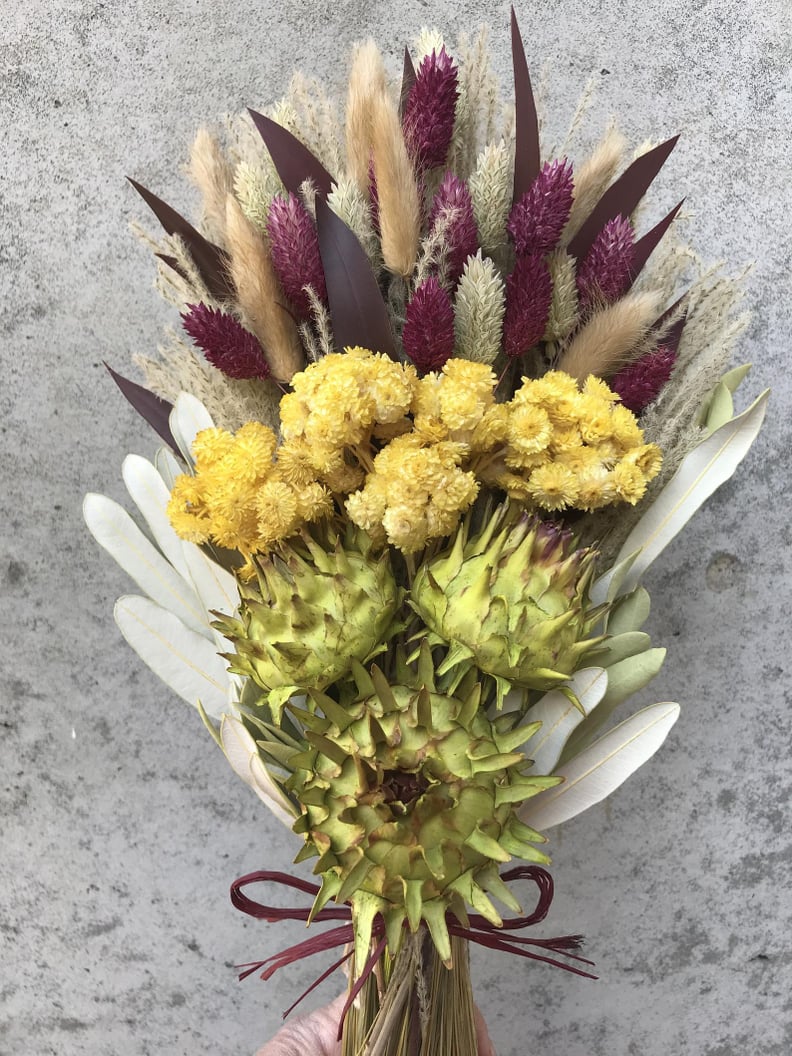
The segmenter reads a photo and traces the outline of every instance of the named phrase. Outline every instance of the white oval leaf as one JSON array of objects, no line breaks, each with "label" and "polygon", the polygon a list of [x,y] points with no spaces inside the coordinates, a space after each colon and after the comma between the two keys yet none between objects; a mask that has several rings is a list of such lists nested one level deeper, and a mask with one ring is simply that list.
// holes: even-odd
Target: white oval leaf
[{"label": "white oval leaf", "polygon": [[[715,431],[685,457],[676,473],[628,536],[616,560],[615,569],[629,555],[639,552],[618,590],[619,594],[627,593],[637,585],[646,570],[711,494],[731,477],[755,440],[764,419],[770,390],[763,393],[748,409]],[[592,598],[597,602],[607,595],[613,570],[597,581],[592,590]]]},{"label": "white oval leaf", "polygon": [[613,729],[578,756],[558,769],[554,774],[565,778],[562,784],[539,794],[526,802],[519,813],[520,820],[541,832],[574,817],[607,797],[652,756],[662,744],[679,715],[679,705],[674,703],[660,703],[644,709]]},{"label": "white oval leaf", "polygon": [[171,492],[176,478],[185,471],[168,447],[160,447],[155,454],[155,466],[163,480],[169,492]]},{"label": "white oval leaf", "polygon": [[291,828],[296,814],[293,806],[282,792],[260,759],[255,741],[241,721],[229,715],[224,715],[221,720],[220,731],[221,746],[233,770],[259,797],[280,820]]},{"label": "white oval leaf", "polygon": [[[526,755],[533,760],[532,774],[546,775],[552,772],[571,733],[584,718],[580,709],[558,690],[552,690],[544,695],[530,710],[527,717],[530,721],[541,721],[541,727],[524,748]],[[577,671],[568,686],[577,696],[584,713],[587,717],[600,701],[605,693],[608,681],[607,673],[601,668],[588,668]]]},{"label": "white oval leaf", "polygon": [[129,595],[118,599],[114,611],[115,620],[125,639],[157,676],[187,702],[193,705],[200,701],[207,714],[217,720],[228,708],[228,676],[224,661],[216,652],[213,644],[189,628],[173,614],[147,598]]},{"label": "white oval leaf", "polygon": [[146,537],[123,507],[107,497],[91,493],[86,496],[83,505],[84,518],[89,529],[99,543],[130,576],[149,597],[167,610],[173,613],[184,623],[209,639],[212,635],[206,615],[191,584],[184,580]]},{"label": "white oval leaf", "polygon": [[157,544],[164,555],[178,573],[185,579],[190,579],[182,550],[182,541],[173,529],[166,511],[170,496],[170,492],[161,475],[152,463],[138,455],[130,454],[124,460],[122,467],[122,474],[127,490],[143,516]]},{"label": "white oval leaf", "polygon": [[205,429],[213,427],[214,423],[206,408],[196,397],[183,391],[177,398],[169,418],[169,425],[172,434],[185,460],[191,468],[195,464],[192,455],[192,445],[197,433]]}]

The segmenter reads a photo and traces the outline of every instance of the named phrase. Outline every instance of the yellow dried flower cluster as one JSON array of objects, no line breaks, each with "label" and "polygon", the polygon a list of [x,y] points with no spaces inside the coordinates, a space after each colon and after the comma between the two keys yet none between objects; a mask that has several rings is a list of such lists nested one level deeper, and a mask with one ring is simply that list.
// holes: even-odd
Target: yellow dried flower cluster
[{"label": "yellow dried flower cluster", "polygon": [[336,491],[350,491],[360,483],[354,474],[344,479],[351,453],[365,460],[369,452],[372,434],[385,440],[412,428],[408,417],[418,379],[414,367],[394,362],[385,355],[372,353],[362,348],[349,348],[345,353],[327,355],[292,378],[293,391],[282,398],[280,406],[281,429],[284,440],[293,452],[308,464],[322,477],[341,475],[341,483],[348,486],[332,487]]},{"label": "yellow dried flower cluster", "polygon": [[351,521],[366,530],[377,544],[387,542],[408,554],[424,548],[428,540],[447,536],[455,530],[461,515],[475,500],[479,486],[474,474],[460,468],[467,455],[466,445],[448,440],[433,442],[415,432],[394,438],[375,458],[372,471],[367,477],[364,487],[346,499],[346,511]]},{"label": "yellow dried flower cluster", "polygon": [[574,378],[562,372],[553,371],[536,380],[526,379],[509,404],[505,446],[502,457],[503,466],[494,463],[484,473],[485,478],[505,490],[511,497],[550,511],[572,508],[592,511],[619,501],[635,504],[643,497],[648,483],[658,474],[661,463],[661,452],[655,444],[644,444],[642,432],[633,414],[619,403],[619,398],[602,379],[590,376],[580,389]]},{"label": "yellow dried flower cluster", "polygon": [[292,378],[293,391],[281,400],[281,447],[271,429],[253,421],[234,435],[215,428],[201,432],[194,443],[195,475],[177,478],[168,512],[175,529],[183,537],[199,543],[211,540],[249,556],[295,534],[303,524],[339,512],[370,534],[376,544],[389,544],[409,553],[421,550],[430,540],[450,535],[476,498],[482,482],[527,505],[550,511],[572,507],[589,511],[620,501],[636,504],[661,466],[659,448],[647,444],[634,416],[602,380],[590,376],[581,388],[572,376],[556,371],[523,383],[509,403],[495,403],[496,378],[488,364],[451,358],[440,371],[419,378],[414,368],[358,347],[322,358]]},{"label": "yellow dried flower cluster", "polygon": [[182,537],[198,544],[214,541],[221,546],[239,551],[247,558],[254,553],[270,549],[274,543],[293,535],[304,524],[332,514],[333,506],[330,494],[304,466],[301,475],[292,462],[282,466],[280,456],[274,458],[278,439],[271,429],[259,422],[248,422],[235,434],[216,428],[200,431],[193,444],[195,475],[181,475],[176,479],[168,507],[168,515],[175,530]]}]

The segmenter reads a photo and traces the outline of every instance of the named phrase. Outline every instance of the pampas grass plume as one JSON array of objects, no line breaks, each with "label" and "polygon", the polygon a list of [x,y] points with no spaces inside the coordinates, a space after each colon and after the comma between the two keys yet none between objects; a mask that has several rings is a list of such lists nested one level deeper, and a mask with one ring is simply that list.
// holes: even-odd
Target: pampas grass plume
[{"label": "pampas grass plume", "polygon": [[590,375],[606,378],[649,349],[651,328],[660,310],[662,298],[658,292],[651,291],[642,293],[632,293],[593,315],[574,337],[559,359],[557,368],[582,381]]},{"label": "pampas grass plume", "polygon": [[280,381],[287,382],[303,365],[303,354],[296,326],[283,305],[285,299],[278,283],[265,237],[247,218],[236,199],[231,194],[227,198],[227,236],[230,259],[229,270],[237,292],[238,304],[243,320],[262,345],[273,374]]},{"label": "pampas grass plume", "polygon": [[190,177],[201,193],[203,212],[203,225],[208,236],[221,245],[225,245],[226,212],[225,205],[227,196],[233,189],[233,171],[217,139],[206,129],[200,129],[197,134],[191,149],[189,168]]},{"label": "pampas grass plume", "polygon": [[574,198],[569,218],[563,236],[563,243],[567,244],[577,232],[614,178],[624,155],[626,141],[624,137],[615,127],[611,126],[600,143],[586,161],[576,170],[574,182]]}]

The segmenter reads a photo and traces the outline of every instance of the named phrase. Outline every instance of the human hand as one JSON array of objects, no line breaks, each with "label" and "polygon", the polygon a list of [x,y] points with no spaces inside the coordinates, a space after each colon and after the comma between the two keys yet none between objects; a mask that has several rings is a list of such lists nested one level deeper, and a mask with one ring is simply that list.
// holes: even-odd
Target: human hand
[{"label": "human hand", "polygon": [[[304,1017],[298,1018],[280,1030],[277,1035],[258,1052],[257,1056],[340,1056],[341,1049],[336,1037],[340,1018],[346,999],[345,995],[340,995],[334,1002]],[[496,1056],[483,1019],[479,1011],[475,1009],[476,1030],[479,1056]]]}]

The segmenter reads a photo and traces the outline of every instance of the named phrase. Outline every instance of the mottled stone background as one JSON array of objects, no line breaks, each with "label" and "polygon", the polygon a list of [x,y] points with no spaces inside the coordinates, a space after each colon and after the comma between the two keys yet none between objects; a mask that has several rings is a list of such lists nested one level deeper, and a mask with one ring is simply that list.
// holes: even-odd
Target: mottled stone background
[{"label": "mottled stone background", "polygon": [[[226,892],[233,876],[264,865],[288,867],[294,844],[230,772],[193,713],[168,694],[121,640],[111,619],[112,601],[130,585],[83,528],[79,507],[86,489],[121,497],[120,464],[126,452],[153,454],[153,437],[114,392],[100,361],[128,370],[129,354],[154,347],[168,313],[152,289],[153,262],[127,232],[127,221],[147,214],[123,178],[128,172],[188,211],[193,198],[180,172],[195,127],[226,112],[275,99],[294,64],[341,84],[350,42],[369,33],[383,41],[395,68],[404,42],[427,21],[456,32],[490,21],[500,72],[508,74],[507,6],[503,3],[221,0],[0,0],[0,180],[2,509],[2,781],[0,1053],[4,1056],[248,1055],[276,1029],[281,1011],[316,969],[293,966],[268,984],[236,982],[233,966],[300,938],[298,928],[261,926],[231,911]],[[792,37],[788,0],[537,0],[519,10],[534,71],[548,60],[549,127],[563,133],[579,92],[592,74],[598,89],[589,124],[597,132],[613,112],[634,140],[684,133],[654,197],[659,209],[688,195],[690,236],[709,258],[756,264],[747,286],[754,319],[738,355],[757,364],[741,400],[774,385],[769,425],[746,463],[660,560],[647,581],[655,602],[650,629],[670,660],[644,700],[680,699],[684,711],[663,752],[605,806],[590,811],[553,838],[557,896],[549,929],[585,932],[602,978],[596,983],[496,956],[476,958],[480,999],[501,1056],[779,1056],[792,1051],[790,948],[790,518],[790,149]]]}]

